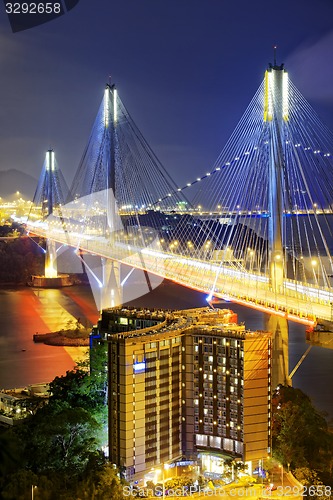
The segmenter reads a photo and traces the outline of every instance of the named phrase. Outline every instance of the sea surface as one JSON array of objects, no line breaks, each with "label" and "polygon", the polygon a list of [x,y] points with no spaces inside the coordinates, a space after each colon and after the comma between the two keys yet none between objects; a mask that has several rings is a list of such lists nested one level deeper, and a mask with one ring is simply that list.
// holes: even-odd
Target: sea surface
[{"label": "sea surface", "polygon": [[[89,286],[74,286],[60,289],[8,288],[0,289],[0,389],[24,387],[30,384],[48,382],[72,369],[76,361],[86,356],[86,350],[82,348],[69,348],[49,346],[33,342],[33,334],[50,332],[63,328],[70,322],[79,320],[84,326],[96,324],[99,315]],[[333,348],[313,346],[297,370],[292,381],[294,387],[298,387],[310,396],[316,407],[327,414],[328,419],[333,419]],[[160,286],[151,292],[131,302],[131,305],[169,309],[199,307],[207,305],[204,294],[181,287],[165,280]],[[305,339],[305,326],[289,321],[289,371],[291,371],[309,347]],[[263,313],[230,302],[222,304],[218,307],[227,307],[238,313],[238,322],[245,322],[246,328],[265,330],[268,316]],[[324,344],[333,346],[333,333],[331,342]]]}]

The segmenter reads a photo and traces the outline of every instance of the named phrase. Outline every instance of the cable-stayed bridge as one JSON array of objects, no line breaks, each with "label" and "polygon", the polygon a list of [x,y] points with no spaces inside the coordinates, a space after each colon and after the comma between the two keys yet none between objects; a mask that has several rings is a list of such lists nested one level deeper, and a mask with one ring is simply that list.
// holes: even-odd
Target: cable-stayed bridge
[{"label": "cable-stayed bridge", "polygon": [[[28,224],[29,231],[59,243],[71,246],[88,267],[90,274],[105,292],[101,307],[121,301],[121,284],[118,262],[174,281],[180,284],[206,292],[209,298],[215,296],[228,299],[299,321],[332,320],[333,291],[331,287],[333,239],[332,235],[333,171],[332,159],[333,137],[306,100],[290,81],[284,68],[274,63],[266,71],[264,80],[213,167],[183,186],[177,186],[155,156],[121,101],[115,87],[107,85],[90,137],[67,198],[55,200],[50,208],[49,191],[35,198],[35,206],[31,212]],[[100,278],[88,266],[86,254],[102,256],[103,270]],[[56,178],[53,190],[58,190]],[[43,206],[48,206],[47,218]]]}]

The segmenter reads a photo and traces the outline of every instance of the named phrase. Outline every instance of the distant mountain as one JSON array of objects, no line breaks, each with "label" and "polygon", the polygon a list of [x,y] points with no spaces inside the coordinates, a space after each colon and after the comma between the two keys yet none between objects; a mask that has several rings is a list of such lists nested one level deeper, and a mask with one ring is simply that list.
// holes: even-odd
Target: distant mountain
[{"label": "distant mountain", "polygon": [[4,171],[0,171],[0,196],[5,199],[11,200],[18,190],[22,198],[26,200],[31,200],[34,196],[38,181],[33,177],[21,171],[14,169]]}]

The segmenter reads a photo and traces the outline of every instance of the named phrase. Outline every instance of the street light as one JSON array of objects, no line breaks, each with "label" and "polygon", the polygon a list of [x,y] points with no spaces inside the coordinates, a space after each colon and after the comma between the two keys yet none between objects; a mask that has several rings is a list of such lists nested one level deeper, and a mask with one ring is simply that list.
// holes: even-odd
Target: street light
[{"label": "street light", "polygon": [[281,480],[282,490],[283,492],[284,480],[284,469],[282,463],[281,465],[279,465],[280,470],[281,468]]},{"label": "street light", "polygon": [[[164,464],[165,463],[161,464],[162,472],[162,499],[164,500],[165,498],[165,489],[164,480],[165,482],[164,473]],[[157,469],[156,472],[158,471],[161,472],[161,470],[159,469]]]},{"label": "street light", "polygon": [[34,489],[37,489],[37,486],[36,485],[32,485],[31,488],[31,499],[34,500]]},{"label": "street light", "polygon": [[162,499],[164,500],[165,498],[165,484],[164,469],[164,464],[162,464],[162,484],[163,482],[162,491]]}]

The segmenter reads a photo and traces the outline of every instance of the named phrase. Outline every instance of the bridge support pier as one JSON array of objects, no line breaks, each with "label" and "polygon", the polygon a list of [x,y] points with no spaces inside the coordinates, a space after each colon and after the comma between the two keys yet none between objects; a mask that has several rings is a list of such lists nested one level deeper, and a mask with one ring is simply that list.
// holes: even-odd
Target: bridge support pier
[{"label": "bridge support pier", "polygon": [[45,277],[48,278],[55,278],[58,276],[57,263],[56,242],[52,240],[48,239],[46,241],[45,265]]},{"label": "bridge support pier", "polygon": [[121,264],[119,262],[104,258],[101,258],[102,268],[102,285],[101,292],[100,311],[106,308],[118,306],[123,303],[123,298],[120,275],[120,268]]},{"label": "bridge support pier", "polygon": [[289,337],[288,320],[275,315],[270,315],[265,326],[266,330],[272,333],[272,356],[271,379],[272,391],[280,384],[292,386],[291,380],[289,377],[289,344],[288,346]]},{"label": "bridge support pier", "polygon": [[58,288],[67,286],[71,286],[73,283],[69,274],[58,274],[57,261],[56,242],[47,238],[46,242],[45,265],[45,274],[42,276],[32,276],[32,280],[31,284],[33,287],[48,288]]}]

